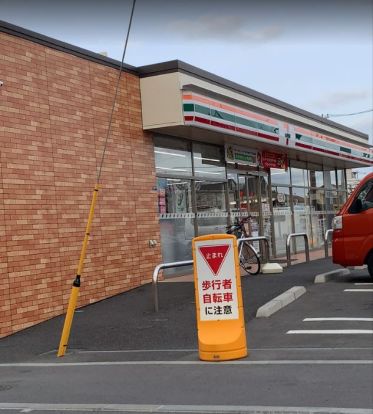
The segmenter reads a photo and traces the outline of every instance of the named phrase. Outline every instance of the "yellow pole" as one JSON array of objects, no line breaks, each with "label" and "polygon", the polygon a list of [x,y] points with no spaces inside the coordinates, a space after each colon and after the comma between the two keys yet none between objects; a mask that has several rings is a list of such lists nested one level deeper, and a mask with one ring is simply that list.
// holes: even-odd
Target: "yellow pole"
[{"label": "yellow pole", "polygon": [[64,324],[63,330],[61,336],[57,357],[64,356],[67,348],[73,318],[77,303],[79,293],[80,283],[80,278],[83,271],[85,258],[88,244],[91,226],[93,220],[95,207],[97,200],[99,188],[98,182],[95,186],[93,193],[90,210],[86,227],[86,231],[81,250],[76,279],[74,280],[67,311]]}]

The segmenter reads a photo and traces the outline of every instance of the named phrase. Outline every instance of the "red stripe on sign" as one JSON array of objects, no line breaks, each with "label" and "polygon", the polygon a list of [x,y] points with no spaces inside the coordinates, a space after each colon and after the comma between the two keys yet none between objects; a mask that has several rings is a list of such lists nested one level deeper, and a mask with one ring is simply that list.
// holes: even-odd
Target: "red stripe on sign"
[{"label": "red stripe on sign", "polygon": [[295,145],[303,148],[310,149],[312,150],[313,148],[312,146],[301,143],[296,142]]},{"label": "red stripe on sign", "polygon": [[274,137],[270,135],[265,134],[258,132],[258,136],[264,138],[274,141],[278,142],[279,140],[279,138],[278,137]]},{"label": "red stripe on sign", "polygon": [[256,131],[252,131],[241,127],[236,127],[236,131],[239,132],[243,133],[247,135],[258,136],[258,133]]},{"label": "red stripe on sign", "polygon": [[211,125],[214,126],[216,126],[224,129],[233,130],[233,131],[235,130],[235,126],[233,125],[225,124],[215,121],[211,121]]},{"label": "red stripe on sign", "polygon": [[297,146],[308,149],[315,151],[322,152],[320,153],[328,154],[336,156],[341,156],[341,154],[339,154],[333,151],[319,148],[315,147],[314,147],[310,145],[305,144],[296,142],[296,146]]},{"label": "red stripe on sign", "polygon": [[250,135],[255,136],[277,142],[279,141],[279,137],[274,137],[270,135],[265,134],[255,131],[250,130],[232,125],[225,124],[215,121],[210,121],[204,118],[199,117],[195,116],[194,120],[201,123],[206,124],[220,128],[238,132],[243,133],[247,135]]},{"label": "red stripe on sign", "polygon": [[319,148],[311,146],[301,143],[296,142],[296,146],[297,146],[319,152],[336,156],[342,158],[344,158],[359,161],[363,161],[373,164],[373,161],[367,160],[365,160],[362,158],[355,157],[350,155],[337,153],[333,151]]},{"label": "red stripe on sign", "polygon": [[200,122],[201,123],[210,125],[211,123],[211,121],[207,119],[201,117],[195,116],[195,118],[194,118],[196,122]]},{"label": "red stripe on sign", "polygon": [[187,121],[193,121],[194,120],[194,116],[184,116],[184,120]]}]

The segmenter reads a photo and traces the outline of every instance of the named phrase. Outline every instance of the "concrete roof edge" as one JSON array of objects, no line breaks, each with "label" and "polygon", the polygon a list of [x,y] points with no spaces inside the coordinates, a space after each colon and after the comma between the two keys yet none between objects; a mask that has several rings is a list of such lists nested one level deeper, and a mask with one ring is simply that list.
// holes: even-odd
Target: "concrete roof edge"
[{"label": "concrete roof edge", "polygon": [[228,88],[242,94],[244,94],[264,102],[320,122],[324,124],[354,135],[367,141],[366,145],[369,145],[369,136],[366,134],[317,115],[277,99],[234,82],[179,60],[173,60],[165,62],[143,66],[137,68],[140,77],[148,77],[177,71],[187,73],[214,83],[220,86]]},{"label": "concrete roof edge", "polygon": [[[64,52],[68,53],[73,55],[96,63],[118,69],[120,68],[121,62],[111,58],[102,55],[64,42],[12,24],[4,21],[0,20],[0,32],[2,32],[18,37]],[[137,75],[137,71],[136,67],[127,64],[123,64],[123,70]]]}]

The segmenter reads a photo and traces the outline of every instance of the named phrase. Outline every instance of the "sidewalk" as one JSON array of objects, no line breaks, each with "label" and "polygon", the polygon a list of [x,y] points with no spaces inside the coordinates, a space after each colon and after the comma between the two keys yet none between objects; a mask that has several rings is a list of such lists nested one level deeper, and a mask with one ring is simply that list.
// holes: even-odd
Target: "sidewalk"
[{"label": "sidewalk", "polygon": [[[120,350],[191,349],[197,349],[197,339],[195,315],[194,284],[186,281],[177,283],[159,283],[159,312],[155,314],[152,288],[150,284],[85,307],[76,311],[69,343],[68,354],[78,350]],[[273,274],[242,277],[242,287],[246,322],[255,317],[256,310],[269,300],[295,285],[308,286],[312,284],[316,274],[322,273],[340,267],[333,264],[330,258],[298,264],[287,269],[281,274]],[[0,340],[0,362],[17,362],[34,360],[44,353],[54,355],[59,343],[64,317],[60,316]],[[81,288],[84,289],[84,279]]]}]

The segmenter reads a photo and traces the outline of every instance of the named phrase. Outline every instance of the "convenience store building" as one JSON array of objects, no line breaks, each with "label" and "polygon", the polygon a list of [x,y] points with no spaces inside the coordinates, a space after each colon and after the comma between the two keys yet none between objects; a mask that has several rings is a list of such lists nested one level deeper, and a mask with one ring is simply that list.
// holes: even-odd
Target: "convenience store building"
[{"label": "convenience store building", "polygon": [[[373,166],[373,154],[366,135],[179,61],[173,61],[137,68],[125,65],[102,177],[102,184],[83,278],[79,306],[89,304],[149,282],[154,268],[158,263],[191,258],[191,239],[196,235],[225,232],[225,226],[236,219],[250,214],[253,234],[269,236],[273,256],[284,256],[286,235],[293,232],[307,232],[312,248],[319,248],[334,215],[347,197],[345,169]],[[0,265],[0,336],[4,336],[62,313],[66,307],[79,254],[98,164],[102,153],[120,62],[0,21],[0,79],[4,84],[1,89],[0,124],[1,157],[0,172],[0,252],[3,259]]]}]

